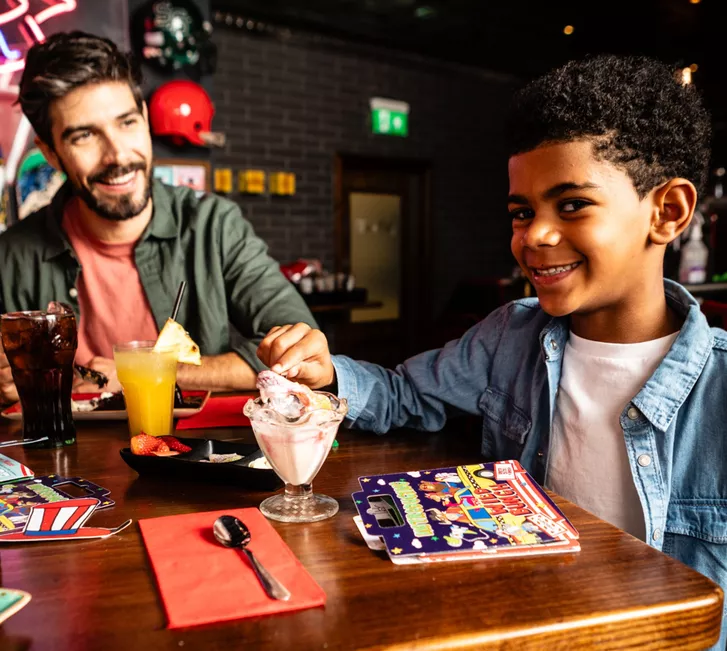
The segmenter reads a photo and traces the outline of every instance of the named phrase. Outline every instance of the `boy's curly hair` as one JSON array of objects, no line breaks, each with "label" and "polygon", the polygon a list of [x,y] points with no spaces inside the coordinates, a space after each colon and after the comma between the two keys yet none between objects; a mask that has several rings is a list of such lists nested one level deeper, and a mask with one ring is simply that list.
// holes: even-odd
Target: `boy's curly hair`
[{"label": "boy's curly hair", "polygon": [[582,139],[593,140],[596,156],[622,168],[632,179],[635,189],[642,198],[653,188],[671,178],[679,177],[691,180],[701,193],[706,182],[710,155],[711,119],[693,85],[680,83],[671,67],[650,58],[601,55],[568,63],[531,82],[516,93],[509,119],[510,155],[531,151],[541,144],[567,142]]}]

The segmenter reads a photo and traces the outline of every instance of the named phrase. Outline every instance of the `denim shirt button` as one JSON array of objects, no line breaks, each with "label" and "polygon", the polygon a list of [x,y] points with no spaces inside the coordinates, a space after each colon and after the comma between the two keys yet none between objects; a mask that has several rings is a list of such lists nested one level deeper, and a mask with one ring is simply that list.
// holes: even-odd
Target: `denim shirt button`
[{"label": "denim shirt button", "polygon": [[654,541],[658,541],[661,537],[662,533],[660,529],[656,529],[653,531],[652,538]]},{"label": "denim shirt button", "polygon": [[551,340],[550,343],[550,345],[553,350],[557,350],[558,348],[558,344],[555,340]]},{"label": "denim shirt button", "polygon": [[627,417],[631,420],[637,420],[639,416],[639,412],[637,408],[632,406],[628,409],[627,413]]},{"label": "denim shirt button", "polygon": [[642,467],[646,467],[650,465],[651,461],[651,457],[647,454],[643,454],[639,456],[637,460],[638,464]]},{"label": "denim shirt button", "polygon": [[544,453],[543,450],[538,450],[537,453],[537,457],[542,458],[544,457]]}]

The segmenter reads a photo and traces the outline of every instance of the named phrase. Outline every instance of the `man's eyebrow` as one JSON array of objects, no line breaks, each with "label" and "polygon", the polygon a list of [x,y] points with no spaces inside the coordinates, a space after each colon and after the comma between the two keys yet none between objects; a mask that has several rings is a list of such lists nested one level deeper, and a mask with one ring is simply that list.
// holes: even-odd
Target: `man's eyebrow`
[{"label": "man's eyebrow", "polygon": [[[580,184],[571,182],[565,182],[556,185],[550,188],[543,193],[543,198],[548,199],[553,199],[568,191],[588,190],[595,189],[600,189],[600,186],[592,183],[584,183]],[[527,198],[522,195],[514,194],[510,194],[508,197],[508,203],[519,204],[529,204]]]},{"label": "man's eyebrow", "polygon": [[93,129],[93,125],[77,125],[73,126],[70,126],[64,129],[61,135],[61,140],[66,140],[72,136],[75,133],[79,131],[89,131]]},{"label": "man's eyebrow", "polygon": [[141,111],[136,107],[116,117],[115,120],[118,121],[123,120],[129,117],[137,115],[141,115]]},{"label": "man's eyebrow", "polygon": [[[73,125],[64,129],[61,135],[61,139],[65,140],[72,136],[75,132],[82,131],[89,131],[94,129],[94,125]],[[141,111],[136,107],[115,117],[114,120],[118,122],[134,115],[141,115]]]}]

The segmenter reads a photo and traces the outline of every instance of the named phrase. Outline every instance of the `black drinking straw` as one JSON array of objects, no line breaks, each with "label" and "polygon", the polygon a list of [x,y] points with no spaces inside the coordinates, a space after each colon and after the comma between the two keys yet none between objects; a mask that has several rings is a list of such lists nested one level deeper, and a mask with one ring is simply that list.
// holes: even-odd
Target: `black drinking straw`
[{"label": "black drinking straw", "polygon": [[186,281],[181,281],[176,298],[173,310],[171,317],[172,320],[176,321],[181,302],[186,288]]},{"label": "black drinking straw", "polygon": [[[176,321],[181,302],[186,288],[186,281],[183,280],[180,284],[173,309],[171,317],[172,321]],[[184,401],[182,392],[178,384],[175,381],[175,403],[178,395],[180,399],[180,406],[183,406]]]}]

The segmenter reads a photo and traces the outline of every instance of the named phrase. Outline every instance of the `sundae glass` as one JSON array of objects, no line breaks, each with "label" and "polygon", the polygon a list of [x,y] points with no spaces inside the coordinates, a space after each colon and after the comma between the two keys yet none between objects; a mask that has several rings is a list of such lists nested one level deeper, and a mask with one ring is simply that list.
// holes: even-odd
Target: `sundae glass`
[{"label": "sundae glass", "polygon": [[339,427],[347,412],[346,400],[325,392],[315,392],[302,385],[292,382],[270,371],[264,371],[259,374],[257,386],[260,391],[260,397],[245,404],[244,413],[250,420],[257,442],[273,469],[285,484],[284,492],[266,499],[260,505],[261,512],[270,519],[286,522],[312,522],[329,518],[337,513],[339,506],[335,499],[312,492],[312,482],[328,455]]}]

